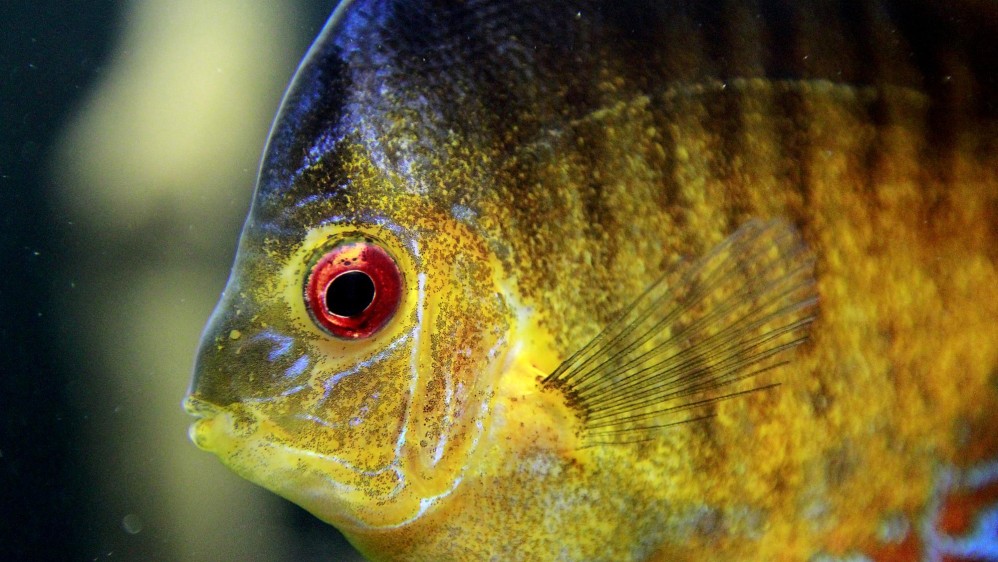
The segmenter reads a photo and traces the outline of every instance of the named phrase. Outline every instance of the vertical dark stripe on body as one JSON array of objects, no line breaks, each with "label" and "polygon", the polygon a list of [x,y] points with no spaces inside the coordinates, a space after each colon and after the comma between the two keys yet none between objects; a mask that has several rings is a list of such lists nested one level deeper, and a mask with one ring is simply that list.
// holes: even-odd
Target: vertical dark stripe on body
[{"label": "vertical dark stripe on body", "polygon": [[803,98],[800,90],[792,88],[775,88],[772,93],[772,113],[770,117],[773,121],[776,142],[774,147],[783,154],[778,160],[781,164],[778,171],[778,176],[783,185],[802,195],[805,207],[809,206],[811,182],[810,140],[807,135],[809,117],[807,104]]},{"label": "vertical dark stripe on body", "polygon": [[[839,6],[841,17],[845,25],[846,35],[843,47],[850,49],[850,55],[855,62],[853,66],[855,72],[854,83],[869,84],[879,87],[894,81],[904,81],[900,74],[911,72],[907,65],[900,64],[898,58],[899,47],[902,40],[892,29],[881,2],[872,2],[854,5],[845,2]],[[874,175],[889,157],[881,137],[883,129],[892,122],[892,110],[886,97],[882,93],[866,106],[866,115],[875,132],[875,137],[867,146],[863,159],[862,189],[872,196],[877,186]]]}]

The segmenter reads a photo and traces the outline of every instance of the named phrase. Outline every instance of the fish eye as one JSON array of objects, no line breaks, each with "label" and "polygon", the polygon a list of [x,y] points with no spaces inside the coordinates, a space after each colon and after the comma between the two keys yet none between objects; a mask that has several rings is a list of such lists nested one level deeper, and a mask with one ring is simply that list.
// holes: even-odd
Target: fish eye
[{"label": "fish eye", "polygon": [[387,251],[378,244],[366,240],[343,242],[325,254],[312,266],[305,283],[305,301],[310,314],[318,326],[335,337],[346,339],[357,339],[369,337],[377,332],[389,322],[397,310],[402,295],[402,275],[396,262]]}]

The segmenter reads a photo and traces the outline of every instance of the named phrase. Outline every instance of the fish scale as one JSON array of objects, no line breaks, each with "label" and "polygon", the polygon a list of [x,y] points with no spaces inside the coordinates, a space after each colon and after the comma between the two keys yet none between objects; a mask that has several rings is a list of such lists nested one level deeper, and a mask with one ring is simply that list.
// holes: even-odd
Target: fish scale
[{"label": "fish scale", "polygon": [[[190,436],[241,475],[288,498],[338,528],[372,560],[995,560],[998,459],[998,291],[995,286],[998,239],[998,9],[987,2],[808,1],[458,3],[355,0],[341,4],[299,68],[273,126],[232,276],[205,332],[185,408],[198,417]],[[346,244],[378,251],[386,259],[343,266],[370,279],[375,291],[338,294],[330,259]],[[336,310],[370,331],[342,332]]]}]

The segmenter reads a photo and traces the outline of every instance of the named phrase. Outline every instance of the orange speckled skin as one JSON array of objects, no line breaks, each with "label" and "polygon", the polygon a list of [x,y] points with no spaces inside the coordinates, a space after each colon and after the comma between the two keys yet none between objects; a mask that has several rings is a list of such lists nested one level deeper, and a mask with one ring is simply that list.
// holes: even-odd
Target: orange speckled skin
[{"label": "orange speckled skin", "polygon": [[[998,546],[972,533],[988,509],[998,509],[998,188],[998,10],[990,2],[734,2],[687,5],[678,2],[620,3],[353,2],[341,7],[301,68],[275,126],[232,278],[203,342],[188,408],[202,416],[191,435],[240,474],[280,493],[340,528],[361,551],[374,560],[797,560],[866,556],[874,560],[974,559],[941,538],[964,537],[983,548]],[[789,364],[766,375],[779,389],[717,403],[709,420],[670,428],[654,441],[580,448],[578,416],[558,393],[538,383],[680,258],[703,255],[753,216],[794,223],[817,260],[818,317]],[[302,282],[317,254],[340,238],[359,233],[382,243],[398,260],[407,288],[396,319],[369,341],[339,342],[313,325],[301,301]]]}]

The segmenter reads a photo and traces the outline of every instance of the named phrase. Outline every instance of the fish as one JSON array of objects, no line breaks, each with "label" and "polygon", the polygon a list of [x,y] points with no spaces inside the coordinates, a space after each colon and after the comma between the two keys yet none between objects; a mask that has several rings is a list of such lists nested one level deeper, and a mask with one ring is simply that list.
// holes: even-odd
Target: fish
[{"label": "fish", "polygon": [[298,68],[272,127],[230,278],[203,334],[184,408],[195,417],[190,438],[238,474],[294,502],[340,530],[370,560],[998,560],[998,11],[991,1],[553,1],[541,2],[347,0],[338,7]]}]

